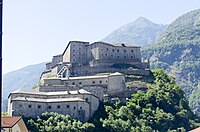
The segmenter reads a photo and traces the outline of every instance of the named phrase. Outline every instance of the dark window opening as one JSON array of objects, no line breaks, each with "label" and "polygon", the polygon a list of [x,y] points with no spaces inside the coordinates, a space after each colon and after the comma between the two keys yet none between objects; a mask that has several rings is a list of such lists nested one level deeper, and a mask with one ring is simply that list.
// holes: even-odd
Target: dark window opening
[{"label": "dark window opening", "polygon": [[84,99],[87,101],[85,102],[88,102],[88,98]]},{"label": "dark window opening", "polygon": [[116,51],[119,52],[119,50]]},{"label": "dark window opening", "polygon": [[67,108],[69,108],[69,105],[67,105]]},{"label": "dark window opening", "polygon": [[126,50],[123,51],[126,52]]},{"label": "dark window opening", "polygon": [[27,106],[30,108],[33,106],[29,105]]},{"label": "dark window opening", "polygon": [[91,82],[94,84],[95,84],[95,81]]},{"label": "dark window opening", "polygon": [[48,106],[48,109],[51,109],[51,106]]},{"label": "dark window opening", "polygon": [[22,107],[21,103],[19,106],[20,107]]},{"label": "dark window opening", "polygon": [[111,50],[114,52],[114,49]]},{"label": "dark window opening", "polygon": [[41,105],[38,105],[38,108],[41,108]]},{"label": "dark window opening", "polygon": [[80,110],[82,110],[82,107],[80,107]]},{"label": "dark window opening", "polygon": [[133,50],[130,51],[133,52]]},{"label": "dark window opening", "polygon": [[75,105],[74,108],[75,109],[76,109]]},{"label": "dark window opening", "polygon": [[60,108],[60,105],[58,105],[57,108]]},{"label": "dark window opening", "polygon": [[98,81],[101,83],[102,83],[102,81]]},{"label": "dark window opening", "polygon": [[72,82],[72,85],[75,85],[75,82]]},{"label": "dark window opening", "polygon": [[79,82],[80,86],[82,83],[83,82]]}]

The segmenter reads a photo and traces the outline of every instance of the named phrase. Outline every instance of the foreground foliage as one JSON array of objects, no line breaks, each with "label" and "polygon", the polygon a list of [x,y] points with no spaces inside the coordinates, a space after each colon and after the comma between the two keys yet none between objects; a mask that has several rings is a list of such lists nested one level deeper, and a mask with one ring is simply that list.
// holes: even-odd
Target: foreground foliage
[{"label": "foreground foliage", "polygon": [[135,94],[133,94],[132,98],[123,106],[117,106],[114,108],[110,106],[106,106],[106,111],[108,115],[107,119],[102,119],[103,125],[108,131],[117,132],[125,132],[134,131],[149,132],[154,130],[163,131],[170,131],[180,129],[185,130],[189,130],[198,126],[199,125],[197,117],[193,114],[188,105],[188,102],[184,96],[184,91],[175,83],[174,78],[168,76],[162,69],[158,69],[153,71],[155,78],[155,82],[152,86],[152,89],[149,89],[147,92],[139,91]]},{"label": "foreground foliage", "polygon": [[29,129],[33,132],[45,132],[43,131],[50,132],[80,132],[84,131],[91,132],[93,131],[95,126],[93,124],[89,123],[83,123],[79,121],[72,119],[67,115],[64,115],[52,112],[48,113],[49,112],[45,112],[39,117],[37,117],[36,121],[32,120],[34,119],[28,120],[28,125]]},{"label": "foreground foliage", "polygon": [[158,131],[163,132],[172,131],[176,132],[179,128],[182,132],[187,131],[200,126],[199,119],[192,112],[189,107],[183,91],[176,83],[173,77],[169,76],[161,69],[155,69],[153,73],[155,80],[147,91],[137,91],[127,103],[122,105],[119,101],[115,104],[110,104],[107,102],[101,103],[98,109],[89,122],[91,123],[82,123],[79,121],[69,118],[69,116],[66,116],[55,113],[43,113],[41,117],[38,117],[36,121],[30,120],[28,122],[31,130],[36,131],[68,131],[73,132],[88,131],[103,132],[101,131],[110,132],[147,132]]}]

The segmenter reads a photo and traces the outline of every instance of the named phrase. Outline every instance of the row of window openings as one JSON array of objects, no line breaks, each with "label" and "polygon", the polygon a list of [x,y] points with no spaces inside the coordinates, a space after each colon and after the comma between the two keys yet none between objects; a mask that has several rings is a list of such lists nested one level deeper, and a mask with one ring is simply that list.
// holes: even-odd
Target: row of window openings
[{"label": "row of window openings", "polygon": [[[120,58],[120,56],[117,56],[117,58]],[[124,58],[127,58],[125,55]],[[104,55],[107,56],[107,54]],[[113,57],[113,55],[110,56]],[[133,58],[133,56],[130,57]],[[103,57],[103,54],[102,55]]]},{"label": "row of window openings", "polygon": [[[112,48],[112,52],[115,52],[114,48],[113,50]],[[107,47],[107,52],[109,50]],[[119,52],[119,49],[116,51]],[[127,50],[124,50],[125,53]],[[131,52],[134,52],[132,49]],[[101,49],[102,51],[104,50],[102,49]]]},{"label": "row of window openings", "polygon": [[[59,105],[57,105],[57,108],[60,109],[62,107]],[[32,105],[28,105],[28,108],[32,108]],[[38,105],[37,108],[40,109],[41,107],[41,105]],[[53,107],[49,106],[48,105],[48,109],[51,109]],[[66,105],[66,108],[70,108],[70,106],[68,105]],[[74,105],[73,109],[75,110],[76,108]],[[80,107],[80,110],[82,110],[82,107]],[[22,105],[18,105],[21,107],[22,107]],[[87,101],[88,101],[87,97],[86,100]]]},{"label": "row of window openings", "polygon": [[[72,85],[75,85],[75,82],[72,82]],[[79,82],[79,85],[83,84],[81,83],[83,82]],[[93,84],[95,84],[95,81],[92,81]],[[99,81],[99,83],[102,83],[102,81]],[[68,84],[67,82],[66,85]],[[106,80],[106,82],[107,82],[107,81]]]}]

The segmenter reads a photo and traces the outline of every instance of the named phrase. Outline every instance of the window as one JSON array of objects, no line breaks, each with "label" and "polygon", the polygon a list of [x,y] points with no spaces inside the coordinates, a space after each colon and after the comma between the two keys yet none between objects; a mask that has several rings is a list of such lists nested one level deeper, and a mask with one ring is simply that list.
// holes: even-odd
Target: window
[{"label": "window", "polygon": [[75,85],[75,82],[72,82],[72,85]]},{"label": "window", "polygon": [[107,54],[104,55],[107,56]]},{"label": "window", "polygon": [[130,57],[133,58],[133,56]]},{"label": "window", "polygon": [[72,45],[75,46],[75,45],[76,44]]},{"label": "window", "polygon": [[102,55],[103,57],[103,54]]},{"label": "window", "polygon": [[20,107],[22,107],[21,103],[19,106]]},{"label": "window", "polygon": [[80,107],[80,110],[82,110],[82,107]]},{"label": "window", "polygon": [[108,48],[107,49],[108,51]]},{"label": "window", "polygon": [[116,51],[119,52],[119,50]]},{"label": "window", "polygon": [[51,109],[51,106],[48,106],[48,109]]},{"label": "window", "polygon": [[102,49],[101,49],[102,51],[104,50]]},{"label": "window", "polygon": [[72,50],[75,52],[75,49]]},{"label": "window", "polygon": [[75,105],[74,108],[75,109],[76,109]]},{"label": "window", "polygon": [[118,57],[119,59],[119,56]]},{"label": "window", "polygon": [[91,82],[94,84],[95,84],[95,81]]},{"label": "window", "polygon": [[88,102],[88,98],[84,99],[87,101],[85,102]]},{"label": "window", "polygon": [[29,105],[27,106],[30,108],[33,106]]},{"label": "window", "polygon": [[126,52],[126,50],[123,51]]},{"label": "window", "polygon": [[60,105],[57,105],[58,110],[60,107]]},{"label": "window", "polygon": [[110,56],[113,57],[113,55]]},{"label": "window", "polygon": [[83,82],[79,82],[80,86],[82,83]]},{"label": "window", "polygon": [[114,49],[111,50],[114,52]]},{"label": "window", "polygon": [[101,79],[99,82],[100,83],[102,83]]},{"label": "window", "polygon": [[68,108],[69,108],[69,105],[65,106]]},{"label": "window", "polygon": [[126,56],[123,57],[126,58]]},{"label": "window", "polygon": [[41,108],[41,105],[38,105],[38,109]]},{"label": "window", "polygon": [[72,55],[75,56],[75,54]]},{"label": "window", "polygon": [[73,59],[73,62],[75,62],[75,59]]},{"label": "window", "polygon": [[133,50],[130,51],[133,52]]}]

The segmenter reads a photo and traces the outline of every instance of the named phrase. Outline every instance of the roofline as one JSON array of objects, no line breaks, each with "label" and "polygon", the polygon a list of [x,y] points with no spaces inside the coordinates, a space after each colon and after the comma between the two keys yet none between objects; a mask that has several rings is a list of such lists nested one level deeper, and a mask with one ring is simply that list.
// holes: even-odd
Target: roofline
[{"label": "roofline", "polygon": [[[16,121],[15,125],[14,123],[11,127],[2,127],[5,128],[11,128],[17,124],[20,120],[21,118],[22,120],[22,116],[16,116],[14,117],[19,117],[20,118]],[[7,116],[9,117],[13,117],[14,116]],[[2,118],[2,117],[1,116],[1,118]]]},{"label": "roofline", "polygon": [[88,43],[89,45],[89,42],[81,41],[69,41],[68,45],[67,46],[62,54],[62,56],[63,56],[69,46],[72,42],[83,43]]}]

